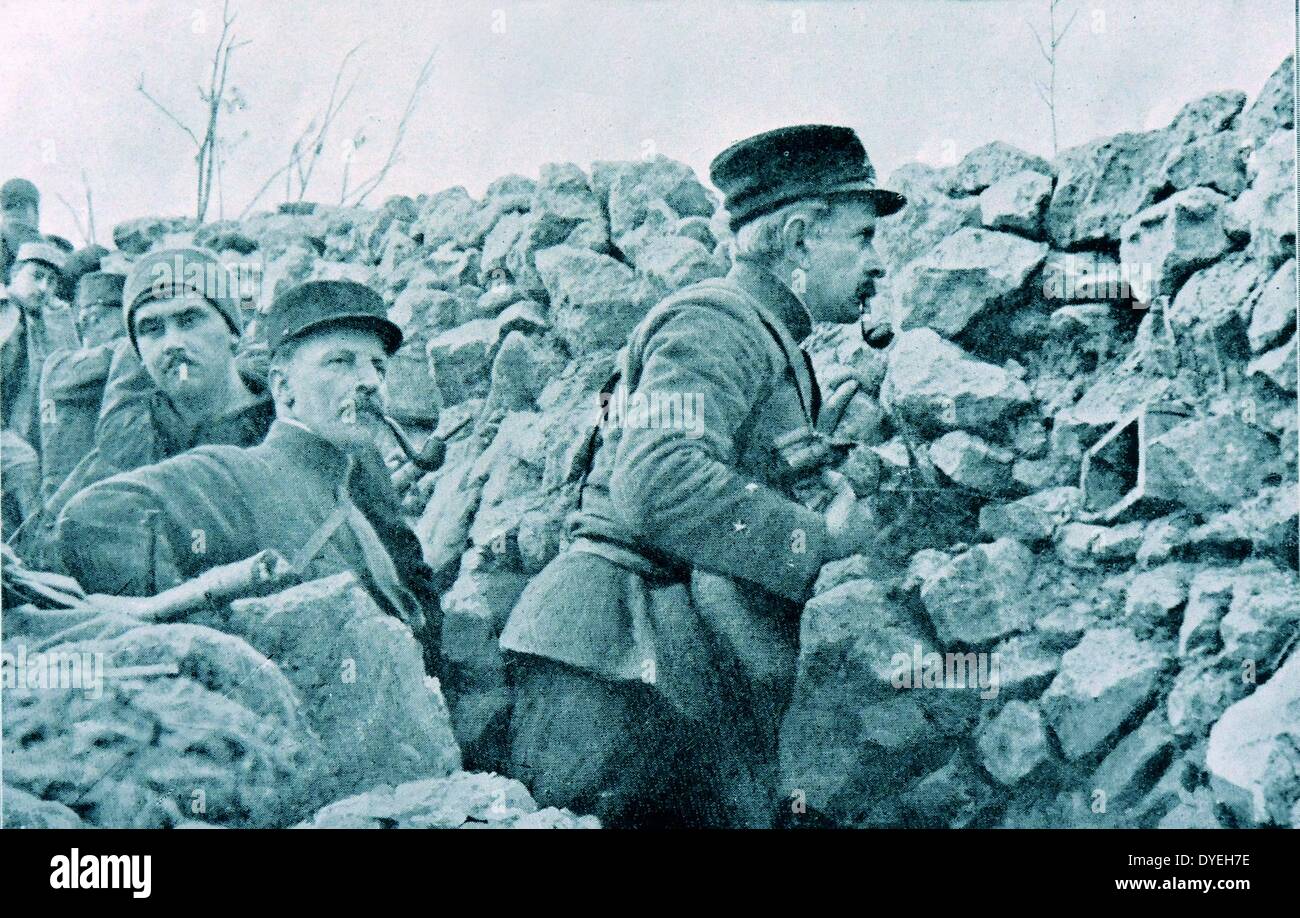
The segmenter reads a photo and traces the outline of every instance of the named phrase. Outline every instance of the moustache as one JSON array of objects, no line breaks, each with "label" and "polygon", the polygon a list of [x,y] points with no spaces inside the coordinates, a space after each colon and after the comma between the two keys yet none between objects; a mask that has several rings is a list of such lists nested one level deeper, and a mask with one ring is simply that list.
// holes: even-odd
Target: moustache
[{"label": "moustache", "polygon": [[355,418],[361,415],[367,415],[374,419],[382,421],[384,416],[383,407],[376,397],[365,395],[355,395],[344,400],[340,406],[340,414],[347,418]]},{"label": "moustache", "polygon": [[171,351],[164,354],[160,362],[160,366],[163,372],[170,372],[182,364],[192,365],[196,363],[186,351],[180,350],[178,351]]}]

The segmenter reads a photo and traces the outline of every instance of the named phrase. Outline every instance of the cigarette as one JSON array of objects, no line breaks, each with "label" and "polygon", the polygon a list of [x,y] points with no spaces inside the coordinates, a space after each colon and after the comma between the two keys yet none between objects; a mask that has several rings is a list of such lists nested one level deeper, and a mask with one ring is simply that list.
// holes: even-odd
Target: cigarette
[{"label": "cigarette", "polygon": [[188,364],[182,361],[178,367],[178,373],[179,381],[183,383],[188,380]]}]

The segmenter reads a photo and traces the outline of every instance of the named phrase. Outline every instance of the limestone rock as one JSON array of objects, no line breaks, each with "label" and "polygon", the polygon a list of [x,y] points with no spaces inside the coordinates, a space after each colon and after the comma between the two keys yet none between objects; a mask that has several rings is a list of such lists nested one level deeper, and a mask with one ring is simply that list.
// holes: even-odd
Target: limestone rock
[{"label": "limestone rock", "polygon": [[661,293],[656,285],[636,276],[631,269],[610,257],[587,250],[563,245],[539,251],[535,257],[537,268],[550,298],[552,323],[573,354],[586,354],[596,350],[617,348],[623,345],[628,334]]},{"label": "limestone rock", "polygon": [[984,312],[1014,305],[1025,293],[1027,287],[1046,257],[1047,247],[1014,235],[967,227],[942,240],[928,254],[912,262],[890,281],[901,330],[929,327],[946,336],[957,335]]},{"label": "limestone rock", "polygon": [[1180,627],[1178,641],[1178,653],[1181,658],[1186,658],[1198,652],[1216,652],[1220,649],[1219,622],[1226,613],[1231,601],[1236,570],[1232,568],[1215,568],[1203,569],[1193,577],[1189,585],[1187,604]]},{"label": "limestone rock", "polygon": [[1047,489],[1009,503],[988,503],[979,510],[980,530],[996,538],[1005,537],[1013,538],[1027,544],[1034,544],[1051,538],[1057,527],[1069,522],[1081,507],[1081,493],[1077,487],[1066,486]]},{"label": "limestone rock", "polygon": [[193,221],[183,218],[161,218],[151,217],[126,221],[113,227],[112,232],[114,243],[118,249],[133,255],[141,255],[146,253],[169,234],[178,233],[194,228]]},{"label": "limestone rock", "polygon": [[1297,390],[1297,350],[1296,337],[1292,336],[1286,343],[1253,359],[1248,363],[1246,371],[1248,376],[1259,374],[1268,378],[1283,392],[1294,395]]},{"label": "limestone rock", "polygon": [[994,141],[971,150],[953,170],[949,182],[949,191],[954,194],[977,194],[1001,181],[1019,173],[1030,172],[1047,178],[1049,182],[1053,173],[1051,164],[1041,158],[1025,152],[1009,144],[999,141]]},{"label": "limestone rock", "polygon": [[1130,629],[1104,628],[1088,632],[1078,646],[1064,654],[1059,674],[1042,697],[1041,706],[1060,742],[1063,752],[1071,761],[1087,758],[1100,750],[1121,726],[1143,711],[1152,698],[1168,654],[1158,646],[1139,641]]},{"label": "limestone rock", "polygon": [[1122,224],[1149,204],[1151,177],[1158,170],[1170,148],[1170,136],[1163,130],[1143,133],[1124,133],[1067,150],[1058,159],[1058,179],[1046,217],[1046,227],[1054,248],[1069,249],[1117,238]]},{"label": "limestone rock", "polygon": [[406,625],[380,610],[350,571],[300,585],[268,597],[234,601],[225,626],[277,661],[303,697],[305,714],[323,743],[329,784],[337,797],[382,782],[396,783],[422,776],[449,774],[461,766],[460,751],[453,736],[446,704],[436,679],[425,674],[423,649]]},{"label": "limestone rock", "polygon": [[1230,128],[1246,103],[1246,94],[1237,89],[1210,94],[1187,104],[1179,111],[1167,129],[1169,134],[1176,140],[1193,141],[1218,134]]},{"label": "limestone rock", "polygon": [[1279,131],[1251,156],[1246,165],[1251,184],[1226,210],[1226,226],[1230,234],[1248,234],[1250,239],[1246,251],[1253,257],[1261,259],[1273,267],[1296,255],[1295,187],[1295,135],[1292,130]]},{"label": "limestone rock", "polygon": [[1196,659],[1182,668],[1175,677],[1166,698],[1167,716],[1171,727],[1179,737],[1202,737],[1230,706],[1246,694],[1249,688],[1238,669],[1205,659]]},{"label": "limestone rock", "polygon": [[473,246],[478,241],[467,236],[466,227],[478,206],[463,187],[457,186],[431,195],[424,204],[411,229],[412,237],[428,248],[437,248],[447,242],[453,242],[463,246]]},{"label": "limestone rock", "polygon": [[1294,128],[1294,53],[1287,56],[1270,76],[1256,99],[1239,119],[1238,128],[1258,147],[1279,131]]},{"label": "limestone rock", "polygon": [[930,197],[915,195],[910,197],[902,210],[878,221],[874,247],[881,257],[890,275],[894,275],[906,264],[928,252],[942,240],[964,227],[974,227],[980,224],[979,202],[973,199],[956,201],[939,194]]},{"label": "limestone rock", "polygon": [[1206,757],[1206,767],[1217,798],[1248,824],[1289,826],[1291,808],[1300,796],[1300,704],[1300,655],[1293,653],[1284,665],[1259,689],[1227,710],[1211,730]]},{"label": "limestone rock", "polygon": [[1124,737],[1106,757],[1093,775],[1091,785],[1094,790],[1102,790],[1106,795],[1107,808],[1128,808],[1152,787],[1170,762],[1174,749],[1174,738],[1162,712],[1155,711],[1135,730]]},{"label": "limestone rock", "polygon": [[937,737],[966,731],[979,702],[974,690],[895,688],[896,655],[925,654],[934,650],[914,612],[893,597],[880,582],[854,579],[820,594],[807,604],[802,618],[798,672],[792,700],[780,731],[781,796],[801,791],[810,809],[848,825],[864,819],[878,799],[874,788],[900,782],[943,761]]},{"label": "limestone rock", "polygon": [[1266,561],[1243,566],[1234,579],[1232,600],[1227,613],[1219,622],[1224,658],[1241,663],[1251,662],[1261,675],[1271,670],[1274,659],[1293,637],[1300,618],[1300,586],[1294,573],[1278,569]]},{"label": "limestone rock", "polygon": [[1149,462],[1158,463],[1180,502],[1195,510],[1214,510],[1238,503],[1256,494],[1274,468],[1278,448],[1268,435],[1231,414],[1217,417],[1194,418],[1179,424],[1154,440],[1149,447]]},{"label": "limestone rock", "polygon": [[940,640],[946,645],[957,643],[972,646],[986,645],[1013,632],[1028,628],[1031,622],[1030,611],[1020,602],[1033,569],[1034,556],[1026,547],[1011,539],[1000,539],[995,542],[974,547],[952,559],[922,585],[920,595]]},{"label": "limestone rock", "polygon": [[1229,240],[1224,231],[1223,213],[1229,199],[1209,189],[1197,187],[1177,193],[1164,201],[1142,211],[1123,224],[1120,230],[1120,260],[1124,265],[1150,265],[1153,273],[1152,295],[1173,294],[1184,279],[1197,269],[1214,261],[1228,249]]},{"label": "limestone rock", "polygon": [[[322,746],[304,717],[301,696],[277,666],[239,638],[195,625],[140,625],[110,640],[61,645],[53,649],[71,660],[99,654],[106,671],[98,688],[6,688],[4,705],[5,783],[70,809],[89,824],[116,827],[166,827],[188,819],[198,790],[209,820],[232,825],[269,827],[283,825],[323,802],[331,788],[322,780]],[[50,819],[63,811],[45,807]]]},{"label": "limestone rock", "polygon": [[1015,699],[1030,699],[1038,697],[1049,684],[1059,669],[1061,655],[1047,646],[1046,640],[1042,635],[1030,633],[1013,636],[994,647],[990,654],[991,659],[996,661],[997,682],[1000,694]]},{"label": "limestone rock", "polygon": [[331,803],[297,828],[394,828],[421,829],[533,827],[576,828],[599,828],[599,821],[593,816],[576,817],[566,810],[549,809],[540,812],[529,792],[519,781],[494,774],[458,772],[450,776],[422,779],[393,786],[381,784],[366,792]]},{"label": "limestone rock", "polygon": [[[1053,184],[1050,176],[1032,171],[1022,171],[1002,179],[985,189],[979,196],[982,224],[991,229],[1020,233],[1036,240],[1041,236],[1043,215],[1051,197]],[[1244,160],[1242,167],[1244,184]]]},{"label": "limestone rock", "polygon": [[1295,328],[1297,311],[1296,294],[1297,289],[1296,262],[1294,258],[1289,260],[1267,281],[1253,305],[1248,332],[1249,341],[1252,352],[1258,353],[1283,340],[1289,332]]},{"label": "limestone rock", "polygon": [[1009,450],[994,446],[965,431],[951,431],[932,443],[928,450],[933,465],[955,483],[988,495],[1005,494],[1015,489],[1010,467],[1016,456]]},{"label": "limestone rock", "polygon": [[471,321],[432,337],[427,344],[426,352],[445,405],[455,405],[469,398],[477,398],[486,395],[489,388],[491,363],[496,351],[498,329],[495,320],[485,318]]},{"label": "limestone rock", "polygon": [[985,431],[1002,421],[1030,400],[1027,387],[1000,367],[977,361],[930,329],[914,329],[898,335],[889,353],[887,373],[881,389],[881,402],[888,410],[901,412],[907,419],[930,431],[961,429]]},{"label": "limestone rock", "polygon": [[1247,185],[1246,164],[1251,142],[1238,131],[1226,131],[1198,138],[1185,145],[1171,150],[1153,183],[1153,195],[1162,196],[1166,190],[1181,191],[1198,186],[1210,188],[1230,198],[1236,198]]},{"label": "limestone rock", "polygon": [[611,235],[616,238],[637,227],[645,219],[645,214],[659,202],[666,204],[678,217],[696,216],[711,217],[717,206],[712,194],[701,184],[688,166],[660,155],[640,163],[626,163],[613,180],[608,193],[608,209]]},{"label": "limestone rock", "polygon": [[1035,704],[1013,700],[1007,703],[998,714],[980,733],[978,744],[985,769],[1002,784],[1011,786],[1028,776],[1040,765],[1050,759],[1051,753],[1046,730],[1040,712]]}]

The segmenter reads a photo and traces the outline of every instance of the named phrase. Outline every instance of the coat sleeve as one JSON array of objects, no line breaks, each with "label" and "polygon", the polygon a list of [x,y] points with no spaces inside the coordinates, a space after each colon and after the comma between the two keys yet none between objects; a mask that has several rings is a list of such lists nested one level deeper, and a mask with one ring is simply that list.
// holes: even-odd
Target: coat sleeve
[{"label": "coat sleeve", "polygon": [[822,516],[737,471],[738,435],[762,393],[780,379],[765,343],[755,339],[755,330],[715,310],[691,306],[677,311],[653,331],[642,349],[636,387],[628,401],[655,393],[702,400],[702,424],[683,429],[626,426],[619,439],[610,482],[610,496],[623,518],[654,548],[709,572],[750,581],[794,601],[804,601],[827,555],[829,541]]},{"label": "coat sleeve", "polygon": [[255,523],[243,495],[246,489],[222,454],[227,448],[210,447],[110,478],[82,491],[70,500],[59,516],[57,538],[66,568],[88,592],[128,595],[150,595],[175,585],[175,577],[188,578],[212,567],[249,557],[258,550],[254,542]]}]

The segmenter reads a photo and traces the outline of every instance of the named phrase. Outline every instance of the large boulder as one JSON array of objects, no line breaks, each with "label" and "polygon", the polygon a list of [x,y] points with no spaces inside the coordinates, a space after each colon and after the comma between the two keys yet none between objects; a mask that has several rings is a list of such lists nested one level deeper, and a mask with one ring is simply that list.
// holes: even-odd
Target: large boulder
[{"label": "large boulder", "polygon": [[1246,252],[1275,266],[1296,255],[1296,212],[1295,208],[1296,138],[1294,130],[1278,131],[1249,158],[1247,168],[1251,184],[1227,209],[1226,225],[1230,234],[1248,235],[1250,240]]},{"label": "large boulder", "polygon": [[1294,128],[1294,67],[1295,55],[1287,56],[1270,76],[1256,99],[1240,118],[1237,127],[1258,147],[1279,131]]},{"label": "large boulder", "polygon": [[929,448],[929,457],[934,466],[957,484],[985,495],[1002,495],[1013,491],[1017,488],[1012,476],[1012,465],[1016,457],[1012,451],[992,445],[980,438],[965,431],[951,431],[932,443]]},{"label": "large boulder", "polygon": [[322,743],[308,721],[302,695],[276,664],[239,638],[204,627],[185,625],[140,625],[110,640],[58,645],[45,660],[76,661],[101,668],[99,680],[73,687],[6,687],[3,710],[5,783],[67,808],[92,825],[141,828],[173,826],[200,813],[206,821],[235,826],[270,827],[285,825],[329,799],[334,787],[325,770]]},{"label": "large boulder", "polygon": [[1228,249],[1230,242],[1224,231],[1223,210],[1229,199],[1209,189],[1199,187],[1179,192],[1166,200],[1142,211],[1123,224],[1120,230],[1120,258],[1123,265],[1148,265],[1153,274],[1153,289],[1150,295],[1173,294],[1185,278],[1195,270],[1214,261]]},{"label": "large boulder", "polygon": [[1300,796],[1300,654],[1292,653],[1284,665],[1262,686],[1251,695],[1230,707],[1212,728],[1206,753],[1206,769],[1217,798],[1231,809],[1238,819],[1249,825],[1291,825],[1291,810]]},{"label": "large boulder", "polygon": [[890,288],[895,301],[895,313],[901,330],[929,327],[946,336],[954,337],[984,312],[1014,305],[1020,301],[1046,256],[1048,247],[1014,235],[967,227],[940,241],[929,253],[907,265],[898,276],[892,278]]},{"label": "large boulder", "polygon": [[1051,177],[1034,171],[1021,171],[1002,179],[986,188],[979,196],[981,219],[984,226],[994,230],[1003,230],[1021,234],[1037,240],[1041,236],[1043,215],[1052,193],[1053,185]]},{"label": "large boulder", "polygon": [[1294,258],[1289,260],[1267,281],[1253,305],[1248,330],[1248,340],[1253,353],[1264,351],[1282,341],[1296,326],[1296,293],[1297,289],[1296,262]]},{"label": "large boulder", "polygon": [[1064,654],[1060,671],[1041,699],[1041,706],[1069,760],[1085,759],[1097,753],[1122,726],[1146,710],[1156,691],[1168,654],[1162,646],[1138,640],[1131,630],[1122,628],[1103,628],[1088,632],[1078,646]]},{"label": "large boulder", "polygon": [[935,571],[921,586],[920,596],[939,639],[945,645],[986,646],[1014,632],[1027,629],[1032,624],[1032,608],[1023,601],[1034,567],[1034,554],[1022,544],[1011,539],[1000,539],[995,542],[977,546],[958,555]]},{"label": "large boulder", "polygon": [[1160,469],[1163,480],[1168,482],[1174,497],[1185,506],[1200,511],[1215,510],[1239,503],[1256,494],[1269,477],[1277,472],[1277,444],[1266,434],[1233,414],[1189,419],[1175,426],[1152,441],[1148,448],[1148,462]]},{"label": "large boulder", "polygon": [[586,354],[597,350],[616,349],[625,343],[628,334],[663,291],[658,285],[636,275],[630,268],[610,257],[590,250],[561,245],[536,252],[536,265],[550,299],[552,325],[573,354]]},{"label": "large boulder", "polygon": [[459,772],[450,776],[426,778],[393,786],[384,783],[364,793],[332,802],[296,828],[413,829],[493,828],[600,828],[599,820],[592,816],[577,817],[568,811],[553,808],[539,809],[525,787],[519,781],[495,774]]},{"label": "large boulder", "polygon": [[1030,775],[1052,755],[1046,730],[1040,713],[1035,704],[1012,699],[982,730],[977,741],[985,769],[1002,784],[1012,786]]},{"label": "large boulder", "polygon": [[325,760],[321,783],[333,789],[332,798],[383,783],[398,783],[419,777],[447,775],[459,768],[462,759],[451,729],[446,703],[436,678],[426,675],[423,648],[404,624],[378,608],[350,571],[300,585],[267,597],[234,601],[222,628],[239,635],[276,662],[302,695],[305,714],[322,743]]},{"label": "large boulder", "polygon": [[1123,223],[1150,203],[1152,178],[1162,164],[1170,148],[1170,136],[1162,130],[1143,133],[1124,133],[1067,150],[1058,158],[1058,179],[1046,216],[1046,228],[1055,248],[1070,250],[1115,240]]},{"label": "large boulder", "polygon": [[978,194],[988,188],[1018,173],[1029,172],[1046,177],[1049,184],[1054,171],[1047,161],[1001,141],[994,141],[969,151],[950,173],[947,189],[954,195],[967,195]]},{"label": "large boulder", "polygon": [[[660,155],[648,160],[618,164],[608,191],[608,211],[611,236],[617,238],[641,225],[648,213],[663,205],[679,217],[700,216],[711,217],[717,208],[715,197],[697,178],[689,166]],[[593,164],[593,181],[596,176],[596,164]]]},{"label": "large boulder", "polygon": [[490,370],[498,342],[498,328],[495,319],[484,318],[468,322],[430,338],[426,347],[427,358],[440,391],[444,405],[454,405],[472,398],[481,398],[489,392]]},{"label": "large boulder", "polygon": [[931,328],[907,330],[898,336],[889,352],[886,376],[881,387],[881,402],[888,410],[899,412],[903,417],[930,432],[963,429],[985,433],[1028,404],[1030,397],[1025,384],[1002,368],[973,359],[956,345],[942,338]]},{"label": "large boulder", "polygon": [[411,228],[411,236],[426,247],[435,249],[448,242],[453,242],[466,246],[472,245],[475,241],[466,234],[466,226],[477,209],[478,205],[463,187],[457,186],[431,195],[425,202]]},{"label": "large boulder", "polygon": [[912,681],[912,658],[934,655],[935,649],[915,611],[880,582],[855,578],[827,590],[808,602],[802,617],[798,671],[794,693],[780,733],[781,797],[802,799],[810,810],[847,825],[880,821],[881,788],[898,785],[913,775],[938,766],[945,752],[938,738],[967,732],[979,703],[977,690],[929,687]]}]

